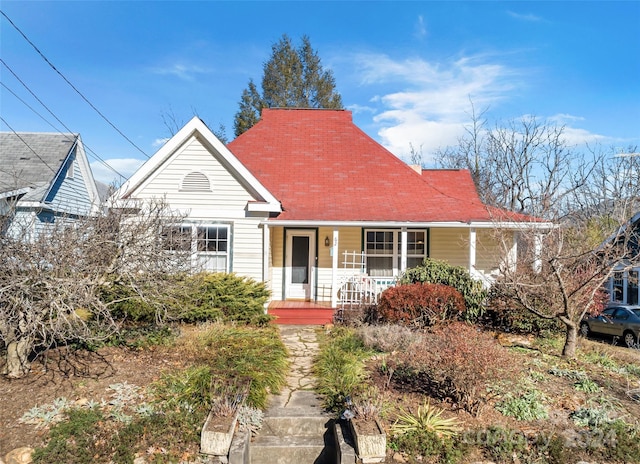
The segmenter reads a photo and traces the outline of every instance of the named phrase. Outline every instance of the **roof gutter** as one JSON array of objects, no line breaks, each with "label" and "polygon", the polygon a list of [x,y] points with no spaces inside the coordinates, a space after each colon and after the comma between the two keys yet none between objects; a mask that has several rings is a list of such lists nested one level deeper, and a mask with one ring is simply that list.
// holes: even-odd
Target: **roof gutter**
[{"label": "roof gutter", "polygon": [[466,222],[458,221],[447,221],[443,222],[431,221],[419,222],[397,221],[346,221],[312,220],[263,220],[260,224],[271,226],[296,227],[366,227],[389,228],[464,228],[491,229],[495,228],[512,229],[534,229],[547,230],[555,227],[553,223],[525,222],[475,221]]}]

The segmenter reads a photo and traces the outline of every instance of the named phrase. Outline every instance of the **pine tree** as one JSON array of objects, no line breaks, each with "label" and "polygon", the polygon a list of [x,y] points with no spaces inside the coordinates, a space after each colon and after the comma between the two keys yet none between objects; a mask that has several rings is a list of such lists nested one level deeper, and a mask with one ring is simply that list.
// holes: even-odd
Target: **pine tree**
[{"label": "pine tree", "polygon": [[239,111],[235,114],[234,125],[235,136],[238,136],[258,122],[262,108],[288,107],[293,108],[323,108],[342,109],[342,100],[340,94],[336,91],[335,80],[330,70],[323,70],[319,56],[313,49],[308,36],[303,36],[301,46],[296,49],[289,37],[285,34],[278,42],[273,45],[271,58],[264,64],[262,84],[262,96],[258,91],[253,80],[249,81],[248,88],[244,90],[241,98]]}]

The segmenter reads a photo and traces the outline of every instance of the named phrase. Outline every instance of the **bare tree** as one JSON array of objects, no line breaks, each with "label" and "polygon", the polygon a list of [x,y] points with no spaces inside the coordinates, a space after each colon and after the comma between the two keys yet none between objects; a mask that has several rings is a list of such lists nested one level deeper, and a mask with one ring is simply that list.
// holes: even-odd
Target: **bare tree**
[{"label": "bare tree", "polygon": [[13,377],[21,377],[29,371],[31,355],[37,350],[43,350],[72,340],[89,341],[99,339],[119,329],[110,309],[116,301],[106,303],[100,296],[102,290],[115,283],[127,286],[139,297],[158,300],[157,296],[167,291],[164,274],[186,270],[189,252],[167,252],[166,234],[162,236],[161,231],[180,222],[180,217],[169,211],[163,201],[147,203],[144,208],[132,207],[110,210],[107,214],[83,219],[59,218],[29,240],[13,235],[0,235],[0,341],[5,353],[3,374]]},{"label": "bare tree", "polygon": [[439,166],[447,168],[465,168],[470,170],[481,198],[486,204],[547,219],[564,218],[572,209],[571,200],[580,195],[592,176],[599,159],[595,152],[579,153],[567,145],[564,127],[541,121],[531,115],[489,128],[482,112],[477,116],[474,110],[466,135],[460,139],[457,146],[443,149],[436,153],[436,161]]},{"label": "bare tree", "polygon": [[[638,231],[628,227],[621,227],[603,243],[598,243],[597,239],[604,231],[595,234],[590,230],[592,223],[556,228],[542,235],[534,231],[524,231],[520,233],[520,245],[517,260],[505,260],[501,269],[501,276],[493,287],[493,304],[522,308],[542,318],[559,320],[565,326],[565,341],[562,354],[567,357],[575,357],[579,324],[586,314],[599,311],[607,297],[603,285],[615,270],[623,269],[639,259],[638,242]],[[503,240],[505,256],[512,245],[509,240]]]}]

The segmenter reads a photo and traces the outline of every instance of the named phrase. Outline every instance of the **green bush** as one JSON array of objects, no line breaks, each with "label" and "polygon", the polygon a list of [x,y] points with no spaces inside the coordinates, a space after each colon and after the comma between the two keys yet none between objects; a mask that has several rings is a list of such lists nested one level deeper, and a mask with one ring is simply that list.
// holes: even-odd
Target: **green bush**
[{"label": "green bush", "polygon": [[458,266],[453,266],[443,261],[426,258],[421,265],[414,268],[407,269],[401,277],[399,281],[400,284],[420,283],[430,283],[447,285],[456,289],[461,294],[464,299],[466,307],[465,318],[470,321],[475,320],[483,314],[486,300],[488,293],[481,282],[473,279],[469,273],[465,268]]},{"label": "green bush", "polygon": [[222,384],[227,384],[231,381],[238,385],[249,384],[249,391],[247,399],[247,405],[263,409],[266,405],[268,392],[278,392],[285,384],[288,367],[288,354],[276,327],[270,326],[255,328],[251,328],[239,326],[233,327],[216,324],[204,333],[199,335],[193,346],[189,347],[192,351],[191,356],[195,357],[198,364],[208,366],[211,370],[213,381]]},{"label": "green bush", "polygon": [[169,307],[169,315],[171,319],[189,322],[219,320],[261,325],[267,324],[271,318],[265,314],[265,305],[269,297],[269,292],[265,284],[254,280],[227,273],[201,273],[196,275],[186,277],[183,282],[182,290],[177,296],[176,300]]},{"label": "green bush", "polygon": [[154,323],[158,320],[188,322],[217,321],[217,320],[259,325],[267,324],[271,318],[265,314],[265,305],[269,297],[269,292],[265,284],[230,273],[201,273],[194,275],[183,275],[165,276],[164,293],[154,296],[155,292],[143,297],[128,286],[116,282],[103,287],[100,298],[112,308],[114,316],[136,322]]},{"label": "green bush", "polygon": [[339,328],[333,332],[322,342],[319,354],[314,365],[315,373],[318,379],[318,392],[323,396],[325,405],[328,410],[339,411],[345,406],[346,399],[357,395],[366,389],[368,376],[364,362],[372,353],[366,349],[362,341],[351,328]]},{"label": "green bush", "polygon": [[392,287],[385,290],[381,295],[376,309],[378,321],[389,323],[400,323],[421,326],[432,326],[441,322],[460,318],[465,309],[465,303],[461,294],[452,287],[443,284],[415,283]]}]

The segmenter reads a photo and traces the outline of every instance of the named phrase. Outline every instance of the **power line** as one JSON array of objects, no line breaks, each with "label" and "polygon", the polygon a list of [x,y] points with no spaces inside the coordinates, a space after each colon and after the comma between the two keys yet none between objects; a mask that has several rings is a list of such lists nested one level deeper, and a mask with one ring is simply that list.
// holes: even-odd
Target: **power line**
[{"label": "power line", "polygon": [[52,69],[97,113],[115,130],[133,146],[139,151],[149,160],[149,156],[119,129],[99,110],[66,78],[47,58],[38,48],[13,22],[6,14],[4,11],[0,10],[0,12],[9,22],[23,37]]},{"label": "power line", "polygon": [[[59,118],[55,114],[29,87],[11,68],[5,61],[0,58],[0,63],[2,63],[29,93],[61,124],[70,134],[74,132]],[[117,175],[122,179],[127,178],[121,174],[111,166],[91,149],[90,147],[83,143],[84,148],[91,152],[96,159],[102,164]],[[34,109],[20,98],[17,94],[10,89],[3,83],[0,83],[4,87],[26,106],[39,116],[53,128],[57,131],[61,132]]]}]

